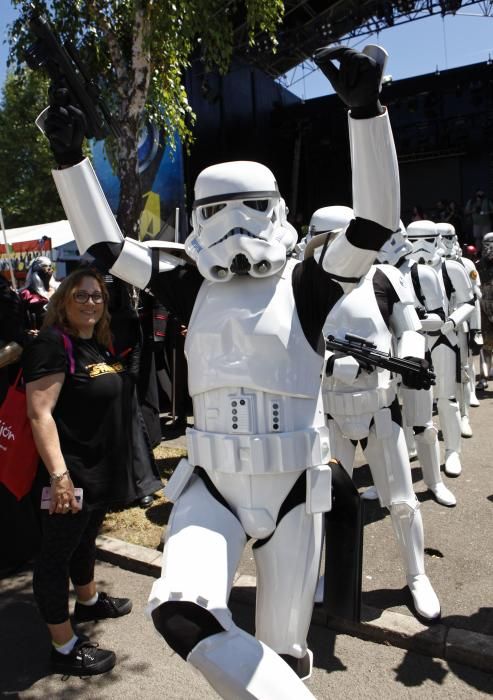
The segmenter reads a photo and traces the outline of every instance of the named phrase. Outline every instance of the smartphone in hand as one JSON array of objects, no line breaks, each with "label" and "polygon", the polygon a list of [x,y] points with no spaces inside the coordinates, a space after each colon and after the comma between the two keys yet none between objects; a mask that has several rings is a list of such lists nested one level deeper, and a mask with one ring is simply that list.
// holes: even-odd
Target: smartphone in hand
[{"label": "smartphone in hand", "polygon": [[[48,510],[51,504],[51,487],[47,486],[42,489],[41,502],[40,508]],[[74,495],[80,508],[82,508],[83,500],[83,488],[74,488]]]}]

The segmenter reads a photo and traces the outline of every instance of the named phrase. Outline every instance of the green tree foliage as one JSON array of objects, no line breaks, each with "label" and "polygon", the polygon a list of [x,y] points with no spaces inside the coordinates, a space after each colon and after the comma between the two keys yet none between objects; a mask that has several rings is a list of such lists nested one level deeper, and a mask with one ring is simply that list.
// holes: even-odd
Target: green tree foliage
[{"label": "green tree foliage", "polygon": [[49,0],[12,0],[20,13],[10,30],[13,61],[21,61],[27,40],[27,15],[33,5],[45,14],[63,39],[68,39],[76,45],[91,75],[99,78],[122,134],[115,144],[108,139],[106,145],[119,174],[121,183],[121,197],[118,220],[127,235],[136,235],[141,204],[141,193],[138,173],[137,150],[139,133],[144,120],[149,119],[165,129],[171,139],[175,131],[186,146],[193,140],[194,115],[188,102],[183,77],[192,60],[201,60],[206,70],[215,68],[224,73],[228,69],[235,43],[234,28],[246,26],[249,44],[254,44],[256,36],[269,37],[274,49],[276,42],[276,32],[284,13],[284,0]]},{"label": "green tree foliage", "polygon": [[36,224],[46,223],[66,218],[52,179],[49,174],[53,161],[46,139],[34,125],[34,121],[45,105],[47,84],[46,78],[39,74],[30,72],[24,76],[9,75],[4,86],[2,100],[0,107],[0,160],[2,176],[0,178],[0,204],[7,229]]}]

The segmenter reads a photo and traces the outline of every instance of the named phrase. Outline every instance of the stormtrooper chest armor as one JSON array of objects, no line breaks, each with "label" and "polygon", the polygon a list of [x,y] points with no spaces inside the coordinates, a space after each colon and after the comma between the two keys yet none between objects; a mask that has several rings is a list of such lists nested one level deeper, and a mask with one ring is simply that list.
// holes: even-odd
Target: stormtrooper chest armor
[{"label": "stormtrooper chest armor", "polygon": [[289,261],[280,273],[263,279],[237,277],[226,283],[204,282],[200,290],[189,325],[185,346],[189,369],[189,390],[192,397],[204,392],[225,387],[242,387],[262,391],[312,399],[318,395],[323,358],[312,349],[304,335],[296,310],[292,288],[291,274],[296,262]]},{"label": "stormtrooper chest armor", "polygon": [[325,463],[329,453],[320,387],[323,358],[311,348],[302,330],[296,310],[292,287],[291,274],[296,261],[289,261],[280,273],[263,279],[242,277],[223,283],[204,282],[199,292],[189,326],[185,346],[189,370],[189,389],[194,405],[194,428],[187,430],[188,455],[192,464],[199,464],[207,470],[253,473],[292,471]]},{"label": "stormtrooper chest armor", "polygon": [[[376,270],[372,268],[355,289],[338,301],[330,312],[324,325],[324,336],[332,335],[344,339],[347,333],[358,335],[375,344],[378,350],[390,352],[392,344],[392,336],[381,314],[373,288],[373,278]],[[373,388],[387,381],[390,375],[386,370],[377,369],[370,374],[362,372],[353,385],[349,386],[341,382],[328,377],[324,379],[324,390],[353,391],[357,388]]]}]

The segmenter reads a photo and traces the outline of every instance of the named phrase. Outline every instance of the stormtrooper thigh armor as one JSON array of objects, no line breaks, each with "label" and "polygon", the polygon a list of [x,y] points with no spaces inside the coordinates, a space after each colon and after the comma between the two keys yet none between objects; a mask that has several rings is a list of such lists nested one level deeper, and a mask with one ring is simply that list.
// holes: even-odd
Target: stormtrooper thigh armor
[{"label": "stormtrooper thigh armor", "polygon": [[432,349],[432,360],[436,375],[436,383],[434,393],[437,400],[437,405],[445,448],[445,472],[450,476],[458,476],[461,472],[460,454],[461,448],[461,426],[459,405],[456,398],[457,387],[456,382],[456,369],[457,357],[453,347],[440,342]]}]

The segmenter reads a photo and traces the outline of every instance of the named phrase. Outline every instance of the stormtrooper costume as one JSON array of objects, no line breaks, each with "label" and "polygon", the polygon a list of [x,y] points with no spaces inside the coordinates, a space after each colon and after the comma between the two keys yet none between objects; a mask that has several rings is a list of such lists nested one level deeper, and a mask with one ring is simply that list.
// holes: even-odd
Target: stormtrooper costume
[{"label": "stormtrooper costume", "polygon": [[[456,498],[443,482],[440,469],[440,452],[437,429],[432,420],[433,388],[416,390],[401,385],[400,392],[404,422],[413,432],[417,455],[421,466],[424,482],[440,504],[451,507],[456,505]],[[417,263],[409,257],[413,245],[408,241],[406,232],[402,224],[400,229],[386,242],[378,254],[377,262],[395,266],[403,276],[407,288],[411,290],[424,335],[429,330],[433,331],[442,326],[444,319],[440,282],[437,274],[431,267]]]},{"label": "stormtrooper costume", "polygon": [[478,265],[478,272],[481,278],[482,286],[481,312],[482,314],[482,326],[484,334],[484,346],[481,350],[480,373],[480,378],[478,384],[478,389],[485,390],[488,386],[488,379],[493,377],[492,353],[493,349],[493,231],[485,235],[483,239],[482,255]]},{"label": "stormtrooper costume", "polygon": [[[393,528],[398,542],[406,573],[406,581],[411,593],[417,616],[428,621],[440,619],[440,603],[425,572],[424,563],[423,526],[418,502],[414,493],[407,447],[402,427],[401,413],[397,398],[397,378],[387,370],[376,368],[369,372],[354,358],[329,351],[326,370],[322,387],[324,410],[329,428],[332,455],[340,461],[348,473],[352,475],[356,447],[359,441],[367,458],[381,506],[389,509]],[[421,324],[414,308],[414,300],[398,270],[388,265],[374,265],[362,279],[356,288],[339,300],[331,309],[324,325],[324,334],[342,338],[348,333],[360,336],[374,343],[379,351],[391,352],[395,338],[398,356],[424,358],[426,341],[420,331]],[[333,247],[341,235],[337,233],[324,254],[324,247],[320,257],[321,263],[331,258]],[[411,382],[411,377],[404,377],[403,381]],[[331,207],[326,212],[329,221]]]},{"label": "stormtrooper costume", "polygon": [[436,377],[434,390],[445,447],[445,473],[450,476],[458,476],[462,469],[460,460],[461,442],[461,426],[460,411],[457,399],[457,383],[460,379],[459,347],[456,330],[474,311],[474,296],[465,269],[456,260],[444,260],[440,253],[440,236],[435,223],[427,220],[423,220],[410,223],[407,229],[408,238],[414,247],[409,256],[418,263],[429,265],[438,275],[442,292],[442,305],[445,321],[436,329],[427,328],[427,341]]},{"label": "stormtrooper costume", "polygon": [[481,289],[481,282],[475,264],[471,259],[462,256],[462,252],[455,229],[451,224],[438,222],[437,226],[440,236],[442,256],[446,259],[458,261],[464,268],[471,284],[474,295],[474,310],[471,315],[457,330],[461,362],[461,381],[458,388],[458,397],[461,416],[461,433],[463,437],[472,437],[472,430],[469,419],[469,407],[479,405],[475,392],[475,375],[473,353],[478,354],[483,344],[481,329],[481,313],[480,309]]},{"label": "stormtrooper costume", "polygon": [[[383,62],[348,49],[330,48],[319,51],[316,59],[349,109],[355,219],[337,242],[322,269],[314,261],[300,262],[287,258],[298,237],[286,219],[286,208],[273,175],[264,165],[247,161],[217,164],[205,169],[196,179],[192,232],[184,245],[195,266],[163,249],[153,250],[141,241],[123,239],[88,160],[74,160],[72,167],[54,171],[55,181],[80,249],[111,262],[111,273],[140,288],[148,289],[188,325],[186,351],[189,369],[189,388],[194,407],[194,427],[187,430],[188,458],[181,461],[168,484],[167,494],[174,502],[164,547],[162,576],[152,587],[148,609],[156,628],[173,649],[200,671],[220,696],[236,700],[263,698],[288,700],[313,697],[301,680],[311,674],[311,657],[306,640],[320,564],[323,513],[331,508],[330,450],[320,390],[323,359],[322,325],[332,305],[368,271],[378,250],[398,222],[399,188],[397,162],[387,111],[378,103]],[[236,569],[248,537],[255,538],[254,552],[257,568],[256,637],[235,626],[227,604]],[[52,149],[59,159],[61,136],[66,133],[66,117],[55,106],[45,125]]]},{"label": "stormtrooper costume", "polygon": [[348,224],[354,216],[353,210],[349,207],[340,205],[319,208],[313,213],[311,217],[307,235],[299,242],[295,248],[296,257],[301,260],[309,257],[313,254],[317,261],[325,254],[325,250],[335,234],[347,228]]}]

